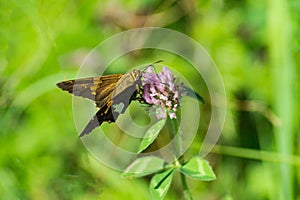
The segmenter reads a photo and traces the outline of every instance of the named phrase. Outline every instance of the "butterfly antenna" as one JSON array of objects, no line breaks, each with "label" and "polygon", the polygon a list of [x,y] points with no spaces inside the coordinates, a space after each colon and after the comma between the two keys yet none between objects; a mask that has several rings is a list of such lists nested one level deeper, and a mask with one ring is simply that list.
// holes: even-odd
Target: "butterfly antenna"
[{"label": "butterfly antenna", "polygon": [[154,66],[154,65],[165,61],[162,60],[159,60],[150,64],[143,68],[145,69],[141,70],[143,73],[148,67],[152,67],[153,68],[155,72],[157,72],[155,67]]},{"label": "butterfly antenna", "polygon": [[157,64],[165,61],[161,59],[162,60],[159,60],[151,64],[152,65]]}]

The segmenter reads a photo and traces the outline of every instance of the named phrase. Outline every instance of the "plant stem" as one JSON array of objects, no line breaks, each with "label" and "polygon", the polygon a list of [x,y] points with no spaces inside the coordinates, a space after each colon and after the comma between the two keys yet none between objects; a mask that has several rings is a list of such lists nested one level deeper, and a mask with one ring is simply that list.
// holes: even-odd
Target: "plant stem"
[{"label": "plant stem", "polygon": [[[183,153],[182,150],[181,131],[179,129],[178,123],[178,119],[171,119],[173,130],[173,131],[171,134],[172,138],[173,136],[175,140],[175,158],[176,156],[177,161],[175,162],[179,161],[180,164],[182,164],[186,161],[184,161],[184,156],[181,154]],[[187,184],[185,175],[182,173],[180,173],[181,180],[184,194],[186,200],[191,200],[193,199],[190,191]],[[177,159],[177,157],[178,157],[180,158]]]},{"label": "plant stem", "polygon": [[185,175],[182,173],[180,173],[181,180],[183,188],[185,198],[188,200],[192,200],[193,199],[187,184]]},{"label": "plant stem", "polygon": [[[291,25],[291,19],[290,6],[291,4],[284,0],[269,0],[267,4],[269,8],[267,18],[269,46],[270,69],[272,69],[274,101],[272,106],[280,119],[282,120],[281,126],[274,127],[274,131],[275,143],[277,151],[280,156],[285,158],[295,152],[296,131],[294,121],[296,111],[295,107],[298,105],[296,104],[294,92],[297,80],[296,69],[294,62],[294,58],[293,54],[294,50],[294,29]],[[295,199],[296,192],[295,189],[295,169],[290,165],[282,162],[279,166],[280,169],[274,169],[274,173],[278,174],[278,177],[274,178],[274,184],[275,188],[278,188],[278,193],[275,197],[279,199]],[[280,12],[280,18],[278,15]]]},{"label": "plant stem", "polygon": [[182,147],[181,134],[180,136],[181,132],[179,129],[178,124],[178,119],[171,119],[172,124],[173,132],[171,132],[171,137],[175,139],[175,156],[176,158],[181,156],[182,154]]}]

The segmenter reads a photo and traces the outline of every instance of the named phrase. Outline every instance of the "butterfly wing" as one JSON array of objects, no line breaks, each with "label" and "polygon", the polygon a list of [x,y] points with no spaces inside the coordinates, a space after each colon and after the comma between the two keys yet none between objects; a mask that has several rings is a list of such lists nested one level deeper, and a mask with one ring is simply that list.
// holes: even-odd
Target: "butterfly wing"
[{"label": "butterfly wing", "polygon": [[91,119],[81,133],[80,136],[81,137],[89,133],[94,129],[99,126],[105,121],[110,122],[108,123],[115,122],[115,121],[114,117],[110,109],[106,103]]},{"label": "butterfly wing", "polygon": [[80,136],[81,137],[89,133],[94,129],[99,126],[104,122],[109,122],[107,123],[115,122],[120,114],[124,113],[131,101],[136,89],[135,87],[129,87],[124,90],[118,95],[108,101],[91,119],[81,133]]},{"label": "butterfly wing", "polygon": [[115,122],[120,114],[124,113],[127,108],[135,96],[140,84],[137,72],[133,72],[135,73],[129,73],[124,75],[118,81],[113,89],[109,95],[109,99],[105,104],[92,118],[84,129],[80,135],[80,137],[84,136],[90,132],[95,128],[101,125],[105,121],[109,123],[114,122]]},{"label": "butterfly wing", "polygon": [[57,86],[63,90],[67,91],[72,94],[76,96],[78,96],[90,99],[90,100],[95,101],[97,107],[101,108],[107,103],[110,98],[111,94],[115,87],[118,80],[124,75],[122,74],[112,74],[114,75],[109,75],[98,77],[94,77],[78,79],[65,81],[57,83]]},{"label": "butterfly wing", "polygon": [[101,125],[105,121],[110,123],[115,122],[118,117],[121,113],[124,113],[126,109],[135,95],[137,90],[140,85],[139,78],[140,74],[138,71],[134,71],[134,72],[123,75],[124,74],[116,74],[99,77],[95,77],[72,80],[64,81],[56,84],[58,87],[74,95],[84,97],[93,100],[100,109],[92,118],[82,132],[81,131],[80,137],[89,133],[95,128]]}]

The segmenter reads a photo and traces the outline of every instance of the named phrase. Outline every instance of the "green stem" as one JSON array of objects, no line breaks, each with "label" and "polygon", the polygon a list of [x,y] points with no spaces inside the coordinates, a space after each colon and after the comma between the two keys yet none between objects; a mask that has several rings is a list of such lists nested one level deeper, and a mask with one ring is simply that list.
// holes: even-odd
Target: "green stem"
[{"label": "green stem", "polygon": [[193,199],[190,191],[187,184],[185,175],[182,173],[180,173],[181,180],[183,188],[185,198],[188,200],[192,200]]},{"label": "green stem", "polygon": [[[178,124],[178,120],[176,119],[171,119],[173,130],[173,131],[171,134],[172,138],[175,137],[175,150],[176,162],[178,162],[181,164],[182,164],[186,161],[184,161],[184,156],[180,154],[182,154],[182,144],[180,132]],[[183,189],[184,195],[187,200],[191,200],[193,199],[191,193],[187,184],[186,178],[184,174],[182,173],[180,173],[181,180]],[[178,159],[176,158],[179,157]]]},{"label": "green stem", "polygon": [[175,139],[175,154],[176,158],[180,156],[181,156],[182,152],[182,144],[180,132],[178,125],[178,120],[176,119],[171,119],[172,124],[173,132],[171,132],[171,137]]},{"label": "green stem", "polygon": [[[290,8],[291,4],[289,1],[281,0],[269,0],[267,4],[269,9],[267,13],[268,18],[267,25],[269,43],[268,44],[269,49],[268,49],[270,61],[270,69],[272,69],[274,101],[272,106],[281,120],[281,125],[277,127],[274,127],[274,131],[275,143],[277,151],[280,156],[285,158],[295,152],[296,132],[294,124],[293,125],[296,111],[295,107],[297,104],[294,97],[295,97],[294,92],[297,81],[296,76],[296,68],[294,62],[294,58],[293,54],[295,45],[293,36],[295,35],[294,29],[291,24],[291,10]],[[274,174],[279,175],[274,178],[274,185],[277,191],[276,198],[281,199],[295,199],[295,194],[298,194],[295,190],[295,175],[294,168],[286,163],[280,163],[279,170],[274,168]]]}]

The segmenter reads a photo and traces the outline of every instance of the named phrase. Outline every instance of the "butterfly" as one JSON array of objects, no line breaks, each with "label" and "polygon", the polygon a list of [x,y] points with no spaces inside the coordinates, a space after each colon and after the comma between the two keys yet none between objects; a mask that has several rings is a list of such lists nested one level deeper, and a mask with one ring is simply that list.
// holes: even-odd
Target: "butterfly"
[{"label": "butterfly", "polygon": [[80,136],[81,137],[91,132],[95,128],[99,126],[104,122],[110,123],[115,122],[119,115],[125,112],[131,101],[139,98],[142,85],[141,78],[142,76],[141,71],[137,70],[132,71],[132,72],[124,74],[114,74],[97,77],[93,77],[71,80],[63,81],[56,84],[59,88],[72,94],[76,96],[80,96],[94,101],[96,105],[99,109],[95,115],[91,119],[81,133]]},{"label": "butterfly", "polygon": [[[97,77],[93,77],[71,80],[63,81],[56,84],[59,88],[72,94],[76,96],[80,96],[94,101],[96,105],[99,109],[95,115],[91,119],[81,133],[80,136],[81,137],[89,133],[94,129],[99,126],[104,122],[110,123],[115,122],[120,114],[124,113],[127,108],[132,100],[138,100],[142,103],[146,102],[145,101],[142,94],[143,90],[143,83],[142,79],[143,75],[143,71],[139,70],[132,70],[134,71],[124,74],[114,74]],[[194,97],[204,104],[204,99],[190,88],[184,85],[183,88],[187,96]],[[153,64],[158,63],[163,61],[160,60],[146,67],[153,67]]]}]

